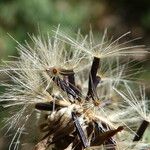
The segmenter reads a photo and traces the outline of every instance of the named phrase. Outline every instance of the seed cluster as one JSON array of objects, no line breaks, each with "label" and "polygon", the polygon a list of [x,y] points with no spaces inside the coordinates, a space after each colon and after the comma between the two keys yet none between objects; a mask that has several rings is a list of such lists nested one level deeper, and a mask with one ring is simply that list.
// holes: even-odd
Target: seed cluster
[{"label": "seed cluster", "polygon": [[[45,122],[40,125],[40,128],[42,132],[46,133],[42,141],[47,139],[46,148],[50,145],[55,144],[55,149],[64,149],[68,148],[76,150],[81,150],[88,147],[95,146],[99,146],[102,144],[112,149],[115,149],[115,142],[112,137],[118,132],[123,130],[123,127],[121,126],[116,129],[103,120],[96,116],[92,107],[86,108],[85,106],[86,104],[94,107],[99,107],[100,103],[93,97],[96,95],[96,87],[99,83],[98,79],[96,75],[98,70],[94,68],[98,68],[99,60],[98,58],[94,58],[91,70],[89,77],[89,85],[87,97],[83,97],[80,90],[76,86],[73,71],[65,71],[66,73],[62,75],[66,77],[62,81],[57,73],[60,72],[56,68],[48,69],[49,72],[51,70],[56,75],[52,77],[52,79],[60,89],[67,93],[68,97],[68,101],[58,99],[54,100],[49,103],[37,103],[35,107],[40,110],[46,110],[51,112],[47,117]],[[41,145],[41,142],[36,145],[35,149],[40,149]],[[72,80],[69,79],[72,75]],[[69,99],[74,98],[71,100]],[[94,60],[97,59],[97,61]]]},{"label": "seed cluster", "polygon": [[[18,49],[20,56],[16,60],[5,63],[5,65],[0,71],[6,74],[11,78],[11,82],[1,83],[6,88],[5,93],[0,96],[0,102],[2,102],[4,107],[9,107],[12,115],[4,121],[8,127],[7,134],[12,130],[16,130],[8,149],[16,150],[21,149],[23,145],[20,144],[21,137],[26,137],[27,129],[38,124],[41,139],[38,140],[33,149],[36,150],[80,150],[87,149],[94,150],[98,149],[113,150],[138,150],[150,148],[150,144],[145,141],[143,137],[145,131],[149,125],[150,119],[149,102],[146,98],[145,92],[145,88],[133,79],[132,75],[138,74],[139,70],[133,68],[131,64],[135,62],[130,57],[145,55],[147,52],[143,46],[131,46],[131,41],[127,41],[119,44],[119,40],[126,37],[127,33],[113,41],[106,40],[106,30],[100,41],[97,45],[91,32],[85,37],[79,32],[76,39],[71,38],[57,29],[54,36],[44,39],[43,36],[30,36],[33,43],[32,47],[28,42],[25,46],[18,43]],[[126,59],[128,55],[130,58]]]}]

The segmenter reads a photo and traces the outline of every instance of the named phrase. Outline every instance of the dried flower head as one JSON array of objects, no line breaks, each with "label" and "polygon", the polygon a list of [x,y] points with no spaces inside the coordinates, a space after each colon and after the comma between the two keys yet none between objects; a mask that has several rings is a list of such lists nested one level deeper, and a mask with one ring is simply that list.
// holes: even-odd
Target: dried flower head
[{"label": "dried flower head", "polygon": [[[128,41],[120,44],[118,41],[129,33],[124,34],[116,40],[106,40],[106,30],[100,42],[96,45],[91,31],[89,36],[83,37],[79,31],[76,39],[71,38],[60,32],[59,28],[55,31],[55,35],[51,37],[48,35],[46,39],[41,36],[30,36],[33,43],[32,45],[26,42],[25,46],[18,43],[18,50],[20,55],[16,61],[11,61],[5,65],[6,66],[0,70],[5,73],[11,78],[11,82],[1,84],[7,88],[4,94],[0,96],[3,107],[9,107],[13,115],[5,120],[6,126],[8,126],[7,134],[11,129],[17,129],[17,131],[14,135],[10,144],[9,149],[19,149],[20,137],[27,132],[26,130],[35,114],[37,115],[34,124],[38,124],[42,137],[40,141],[35,145],[34,150],[43,150],[50,149],[65,150],[100,149],[115,150],[130,149],[139,149],[149,147],[150,145],[141,140],[140,143],[136,142],[140,140],[145,130],[141,131],[142,127],[146,129],[150,121],[149,117],[150,115],[148,110],[146,107],[145,94],[141,95],[142,101],[138,101],[130,85],[138,84],[129,78],[132,74],[128,71],[126,71],[126,67],[129,63],[129,62],[122,64],[120,58],[121,56],[136,55],[140,55],[148,52],[141,46],[125,46],[133,41]],[[144,125],[136,132],[136,129],[131,125],[135,123],[136,128],[139,122],[138,113],[144,122]]]}]

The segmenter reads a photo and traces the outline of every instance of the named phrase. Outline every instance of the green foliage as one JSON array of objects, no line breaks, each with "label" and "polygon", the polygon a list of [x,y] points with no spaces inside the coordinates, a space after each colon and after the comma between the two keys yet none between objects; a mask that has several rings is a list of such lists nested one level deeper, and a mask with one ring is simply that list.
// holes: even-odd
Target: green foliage
[{"label": "green foliage", "polygon": [[13,48],[14,46],[14,41],[6,34],[8,33],[13,36],[16,40],[21,41],[23,41],[26,37],[28,32],[29,33],[33,33],[35,34],[39,32],[38,29],[38,25],[40,28],[40,32],[46,32],[52,28],[57,26],[59,23],[65,29],[66,29],[70,28],[74,30],[77,29],[82,26],[82,23],[87,19],[89,15],[88,8],[89,7],[87,3],[83,2],[72,4],[72,2],[63,1],[37,0],[13,0],[9,1],[6,1],[0,2],[0,29],[1,37],[0,42],[3,44],[0,47],[1,58],[2,58],[6,57],[9,53],[11,55],[17,51]]}]

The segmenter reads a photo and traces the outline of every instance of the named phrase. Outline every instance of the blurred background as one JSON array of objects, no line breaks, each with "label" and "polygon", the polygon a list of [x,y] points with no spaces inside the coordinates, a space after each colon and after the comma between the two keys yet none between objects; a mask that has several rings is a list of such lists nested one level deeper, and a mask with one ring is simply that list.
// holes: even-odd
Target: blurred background
[{"label": "blurred background", "polygon": [[[116,38],[125,33],[131,31],[129,38],[134,39],[132,38],[142,37],[142,39],[137,41],[132,44],[143,44],[150,48],[150,0],[114,0],[116,1],[108,0],[45,0],[1,0],[0,3],[0,60],[10,60],[9,56],[13,55],[17,56],[17,52],[15,48],[17,44],[8,34],[12,36],[21,43],[24,43],[24,40],[29,38],[28,37],[27,33],[34,33],[35,35],[39,33],[39,31],[45,33],[52,30],[60,24],[62,29],[67,32],[68,31],[76,32],[80,28],[83,34],[85,34],[89,32],[91,26],[94,33],[103,32],[105,28],[108,28],[108,36]],[[137,62],[141,62],[139,66],[143,66],[146,71],[141,74],[142,77],[147,85],[147,93],[149,96],[150,72],[150,56],[146,55],[141,58],[135,58]],[[3,143],[7,141],[4,137],[0,137],[0,150],[7,150],[9,147],[2,147]],[[3,107],[0,107],[0,121],[4,116]],[[0,80],[3,80],[4,76],[0,73]],[[2,86],[0,88],[1,93],[4,90]]]}]

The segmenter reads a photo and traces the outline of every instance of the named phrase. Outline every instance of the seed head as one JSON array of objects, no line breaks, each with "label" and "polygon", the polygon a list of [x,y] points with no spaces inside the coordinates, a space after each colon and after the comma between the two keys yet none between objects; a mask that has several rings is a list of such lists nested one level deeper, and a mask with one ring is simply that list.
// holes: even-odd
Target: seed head
[{"label": "seed head", "polygon": [[[39,126],[40,134],[42,138],[37,143],[34,148],[36,150],[45,150],[49,148],[74,150],[91,149],[101,149],[105,148],[106,150],[133,149],[138,146],[138,148],[149,147],[149,144],[143,142],[137,143],[137,140],[133,140],[133,135],[142,136],[145,132],[138,130],[137,134],[132,124],[134,123],[137,128],[139,121],[139,118],[148,122],[149,125],[149,111],[146,107],[147,102],[145,99],[144,89],[140,90],[141,102],[134,93],[136,91],[131,89],[132,85],[137,85],[138,83],[132,80],[130,70],[126,71],[125,67],[134,61],[124,63],[119,58],[123,56],[138,55],[147,53],[145,49],[137,50],[136,49],[142,46],[126,46],[126,44],[132,44],[129,41],[119,44],[119,41],[129,33],[123,35],[114,41],[110,40],[106,40],[107,34],[106,30],[101,40],[97,45],[91,31],[89,36],[82,36],[79,31],[75,40],[61,32],[59,28],[54,32],[54,36],[45,38],[42,36],[30,36],[32,44],[27,43],[26,41],[24,46],[18,43],[17,49],[19,52],[20,56],[14,61],[7,62],[1,71],[5,73],[11,78],[11,82],[1,84],[7,88],[4,94],[0,96],[3,107],[9,107],[11,112],[13,115],[5,120],[6,126],[8,127],[7,134],[13,129],[17,130],[13,137],[9,147],[9,149],[19,149],[20,139],[27,133],[27,129],[31,128],[32,124]],[[28,133],[30,136],[32,133]]]}]

